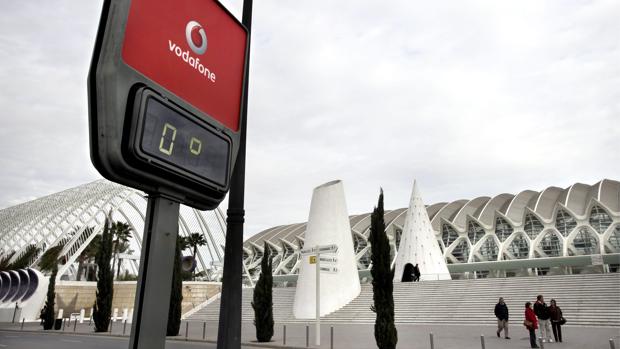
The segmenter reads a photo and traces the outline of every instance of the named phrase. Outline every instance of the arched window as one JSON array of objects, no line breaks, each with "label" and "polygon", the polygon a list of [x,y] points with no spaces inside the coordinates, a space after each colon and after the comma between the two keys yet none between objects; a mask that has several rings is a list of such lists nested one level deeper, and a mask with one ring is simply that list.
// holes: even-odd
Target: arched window
[{"label": "arched window", "polygon": [[470,246],[467,240],[467,239],[464,238],[460,240],[460,241],[455,247],[452,251],[452,253],[451,253],[458,261],[462,263],[466,263],[468,260],[470,250]]},{"label": "arched window", "polygon": [[586,227],[580,227],[575,236],[573,243],[574,249],[578,255],[582,255],[599,254],[600,252],[598,240],[592,231],[591,231]]},{"label": "arched window", "polygon": [[476,258],[480,261],[496,261],[499,252],[499,248],[495,240],[492,236],[488,236],[483,242],[478,251],[478,253],[483,259]]},{"label": "arched window", "polygon": [[564,210],[560,209],[557,213],[556,218],[556,223],[555,221],[556,228],[564,237],[568,236],[571,232],[576,226],[576,222],[573,216]]},{"label": "arched window", "polygon": [[472,245],[476,244],[485,234],[485,232],[483,228],[478,224],[472,221],[468,221],[468,236]]},{"label": "arched window", "polygon": [[593,206],[590,214],[589,223],[599,234],[603,234],[611,224],[612,220],[605,210],[598,206]]},{"label": "arched window", "polygon": [[609,244],[613,249],[613,251],[607,251],[610,253],[620,252],[620,223],[613,228],[613,230],[608,239]]},{"label": "arched window", "polygon": [[442,239],[444,243],[445,246],[447,247],[453,243],[458,237],[458,233],[448,224],[442,224]]},{"label": "arched window", "polygon": [[[511,254],[513,258],[518,259],[527,259],[529,255],[529,242],[527,238],[522,234],[518,234],[511,242],[507,249],[507,251]],[[511,257],[506,259],[512,259]]]},{"label": "arched window", "polygon": [[496,220],[495,229],[495,233],[501,242],[504,242],[513,232],[514,231],[512,226],[505,220],[501,217],[497,217]]},{"label": "arched window", "polygon": [[530,238],[530,239],[534,240],[543,229],[543,226],[541,222],[533,215],[529,213],[525,215],[525,221],[524,228],[525,232]]},{"label": "arched window", "polygon": [[562,255],[562,243],[559,236],[553,231],[548,231],[539,243],[539,247],[544,253],[548,257],[556,257]]}]

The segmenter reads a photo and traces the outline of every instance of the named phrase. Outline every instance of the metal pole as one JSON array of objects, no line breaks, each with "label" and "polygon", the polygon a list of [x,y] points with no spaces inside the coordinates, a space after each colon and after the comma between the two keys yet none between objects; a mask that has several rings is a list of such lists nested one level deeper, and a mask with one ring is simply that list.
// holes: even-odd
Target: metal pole
[{"label": "metal pole", "polygon": [[124,322],[123,329],[123,336],[125,335],[126,331],[127,318]]},{"label": "metal pole", "polygon": [[203,328],[202,335],[202,339],[205,340],[206,336],[205,338],[206,334],[206,322],[203,322]]},{"label": "metal pole", "polygon": [[434,337],[432,331],[429,335],[430,341],[430,348],[433,349],[434,349]]},{"label": "metal pole", "polygon": [[316,245],[316,283],[315,281],[316,287],[315,305],[316,307],[316,323],[315,338],[315,342],[316,346],[320,346],[320,256],[319,245]]},{"label": "metal pole", "polygon": [[176,246],[176,242],[178,234],[179,208],[180,204],[163,196],[150,194],[148,199],[138,280],[135,301],[135,310],[133,316],[129,349],[164,349],[168,313],[170,301],[171,287]]},{"label": "metal pole", "polygon": [[286,345],[286,325],[283,325],[283,346]]},{"label": "metal pole", "polygon": [[334,329],[332,325],[330,328],[330,348],[333,349],[334,345],[333,346],[334,342]]},{"label": "metal pole", "polygon": [[185,334],[185,339],[187,342],[188,338],[188,328],[189,322],[186,322],[186,326],[185,331],[186,329]]},{"label": "metal pole", "polygon": [[306,325],[306,347],[309,347],[309,327],[310,326]]},{"label": "metal pole", "polygon": [[[245,76],[241,109],[240,132],[240,144],[231,179],[231,184],[229,194],[229,204],[227,212],[227,224],[221,297],[217,344],[217,349],[241,349],[241,308],[242,274],[243,264],[242,260],[243,246],[244,200],[246,149],[247,116],[250,53],[248,49],[245,68]],[[248,46],[251,38],[252,8],[253,0],[243,0],[242,24],[248,29]]]},{"label": "metal pole", "polygon": [[24,326],[25,318],[23,318],[21,324],[21,331],[23,331]]},{"label": "metal pole", "polygon": [[613,338],[611,338],[609,339],[610,349],[615,349],[615,344]]},{"label": "metal pole", "polygon": [[79,319],[75,318],[74,323],[74,330],[73,328],[74,332],[76,332],[76,328],[78,320]]},{"label": "metal pole", "polygon": [[481,343],[481,348],[484,349],[485,349],[485,341],[484,336],[482,333],[480,337]]},{"label": "metal pole", "polygon": [[66,323],[66,319],[63,318],[62,320],[63,326],[62,330],[63,332],[65,331]]},{"label": "metal pole", "polygon": [[112,334],[113,324],[114,323],[110,318],[109,329],[109,333]]}]

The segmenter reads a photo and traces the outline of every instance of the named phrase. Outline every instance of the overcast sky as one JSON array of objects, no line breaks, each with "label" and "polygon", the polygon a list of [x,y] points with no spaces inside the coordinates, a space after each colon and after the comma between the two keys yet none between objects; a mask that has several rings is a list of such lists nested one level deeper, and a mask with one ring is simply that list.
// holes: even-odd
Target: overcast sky
[{"label": "overcast sky", "polygon": [[[407,206],[413,180],[417,178],[426,203],[518,192],[525,189],[541,190],[550,185],[566,187],[576,182],[593,184],[604,178],[620,179],[620,1],[597,1],[361,1],[282,1],[255,0],[251,61],[246,192],[246,237],[271,226],[306,221],[313,187],[334,179],[343,179],[350,214],[371,211],[383,186],[388,210]],[[0,209],[101,178],[90,162],[88,145],[86,79],[102,2],[81,0],[58,1],[0,0]],[[240,17],[241,0],[223,2]]]}]

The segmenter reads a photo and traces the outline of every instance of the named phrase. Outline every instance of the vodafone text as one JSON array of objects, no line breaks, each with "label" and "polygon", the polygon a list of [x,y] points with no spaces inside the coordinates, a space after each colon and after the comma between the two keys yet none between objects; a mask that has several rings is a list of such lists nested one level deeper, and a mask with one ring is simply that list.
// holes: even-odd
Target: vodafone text
[{"label": "vodafone text", "polygon": [[201,64],[199,58],[195,58],[190,55],[189,50],[184,51],[178,46],[169,39],[169,47],[170,51],[174,53],[177,56],[199,72],[201,74],[205,76],[209,80],[214,83],[216,82],[216,77],[215,73],[211,72],[208,68]]}]

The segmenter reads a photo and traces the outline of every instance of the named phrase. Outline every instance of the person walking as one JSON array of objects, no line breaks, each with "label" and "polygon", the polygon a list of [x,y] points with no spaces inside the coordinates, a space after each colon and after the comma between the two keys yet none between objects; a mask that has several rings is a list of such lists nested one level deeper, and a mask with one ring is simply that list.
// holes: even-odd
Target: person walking
[{"label": "person walking", "polygon": [[508,308],[504,301],[503,297],[500,297],[498,302],[495,307],[494,312],[498,322],[498,328],[496,332],[497,337],[500,337],[501,330],[505,331],[504,332],[505,339],[510,339],[509,334],[508,325],[509,313]]},{"label": "person walking", "polygon": [[419,267],[417,263],[416,264],[414,267],[414,281],[418,282],[420,281],[420,277],[421,275]]},{"label": "person walking", "polygon": [[538,323],[537,318],[534,312],[531,307],[531,302],[525,302],[525,316],[524,325],[529,332],[530,342],[531,348],[539,348],[536,342],[536,334],[535,332],[538,327]]},{"label": "person walking", "polygon": [[563,316],[561,308],[556,305],[556,301],[553,299],[551,299],[549,308],[550,320],[554,338],[556,342],[562,342],[562,336],[561,327],[563,320]]},{"label": "person walking", "polygon": [[549,310],[547,305],[544,301],[543,295],[538,295],[536,303],[534,305],[534,312],[538,319],[540,331],[540,336],[544,342],[554,342],[551,338],[550,327],[550,323],[549,318],[550,320]]}]

